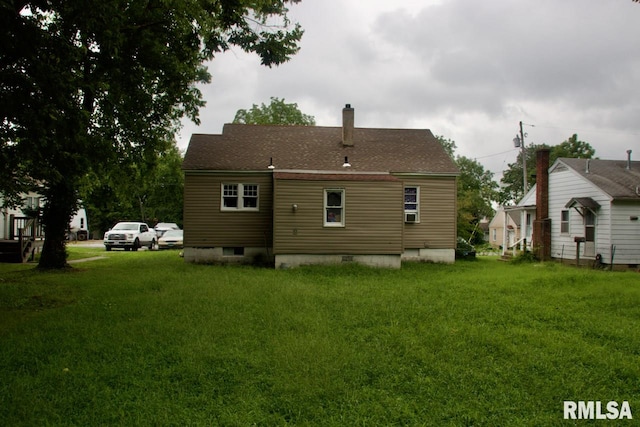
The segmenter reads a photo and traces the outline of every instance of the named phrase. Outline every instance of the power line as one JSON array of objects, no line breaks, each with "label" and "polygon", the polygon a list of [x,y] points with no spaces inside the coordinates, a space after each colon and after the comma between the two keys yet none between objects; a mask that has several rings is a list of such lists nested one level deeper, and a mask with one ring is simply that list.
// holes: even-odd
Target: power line
[{"label": "power line", "polygon": [[479,157],[475,157],[476,160],[492,157],[504,154],[509,153],[515,150],[517,150],[517,148],[514,148],[509,150],[497,153]]},{"label": "power line", "polygon": [[561,126],[539,125],[528,125],[537,128],[550,129],[567,130],[575,133],[582,132],[607,133],[614,133],[627,135],[638,136],[640,135],[640,133],[635,133],[618,130],[606,129],[605,130],[601,129],[580,129],[573,127]]}]

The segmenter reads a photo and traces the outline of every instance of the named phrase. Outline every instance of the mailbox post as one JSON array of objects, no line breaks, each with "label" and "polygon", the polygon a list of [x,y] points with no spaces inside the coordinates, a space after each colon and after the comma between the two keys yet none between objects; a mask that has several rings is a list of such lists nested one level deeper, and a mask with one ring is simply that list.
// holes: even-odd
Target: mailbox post
[{"label": "mailbox post", "polygon": [[586,242],[586,238],[585,237],[581,237],[577,236],[573,238],[576,243],[576,266],[580,267],[580,243],[585,242]]}]

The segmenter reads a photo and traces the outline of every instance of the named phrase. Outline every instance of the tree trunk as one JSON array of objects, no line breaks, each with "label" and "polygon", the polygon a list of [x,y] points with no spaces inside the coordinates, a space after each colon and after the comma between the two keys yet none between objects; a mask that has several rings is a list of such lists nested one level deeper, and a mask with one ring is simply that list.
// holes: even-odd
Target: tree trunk
[{"label": "tree trunk", "polygon": [[43,210],[42,222],[45,235],[45,240],[40,260],[38,265],[38,269],[60,269],[71,268],[67,262],[66,243],[66,237],[70,221],[77,207],[77,198],[72,185],[67,182],[60,182],[46,191],[46,203]]}]

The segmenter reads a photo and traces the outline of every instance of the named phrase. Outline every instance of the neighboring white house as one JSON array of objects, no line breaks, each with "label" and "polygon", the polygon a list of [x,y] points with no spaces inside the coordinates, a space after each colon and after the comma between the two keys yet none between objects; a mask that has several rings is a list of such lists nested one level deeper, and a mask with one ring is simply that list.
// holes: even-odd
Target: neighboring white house
[{"label": "neighboring white house", "polygon": [[[593,261],[599,254],[603,263],[636,267],[640,264],[640,162],[631,160],[629,151],[627,161],[591,159],[558,158],[549,169],[548,184],[548,210],[551,221],[551,258],[569,260],[579,259]],[[526,223],[527,216],[531,224],[535,219],[536,187],[535,185],[515,207],[508,208],[510,215],[520,215],[521,223]],[[528,228],[522,235],[530,243],[532,235]]]},{"label": "neighboring white house", "polygon": [[[11,236],[12,219],[21,218],[28,216],[30,210],[34,210],[38,208],[42,207],[42,199],[39,193],[31,192],[24,194],[23,201],[23,205],[15,208],[0,208],[0,240],[8,240],[16,236]],[[88,233],[88,226],[87,217],[85,209],[81,207],[75,214],[71,221],[69,226],[70,238],[81,240],[86,240]],[[3,200],[0,196],[0,202]],[[17,226],[14,223],[14,228]]]},{"label": "neighboring white house", "polygon": [[[30,192],[23,197],[24,202],[22,206],[14,208],[0,208],[0,240],[7,240],[11,238],[11,226],[12,218],[19,217],[25,217],[26,215],[23,210],[36,209],[40,206],[41,197],[38,193]],[[2,197],[0,197],[0,202],[2,201]]]},{"label": "neighboring white house", "polygon": [[521,227],[520,229],[521,219],[520,211],[519,208],[515,214],[510,214],[513,207],[506,207],[500,206],[489,224],[488,237],[487,241],[494,248],[501,248],[505,249],[512,247],[518,243],[520,239]]}]

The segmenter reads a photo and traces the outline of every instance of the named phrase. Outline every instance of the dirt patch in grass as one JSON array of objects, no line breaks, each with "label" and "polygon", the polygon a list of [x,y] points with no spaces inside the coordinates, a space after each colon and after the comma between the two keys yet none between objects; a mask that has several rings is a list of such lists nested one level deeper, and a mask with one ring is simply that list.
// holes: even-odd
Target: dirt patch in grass
[{"label": "dirt patch in grass", "polygon": [[[63,284],[56,284],[50,283],[50,277],[54,274],[66,275],[80,273],[82,269],[72,268],[61,272],[50,274],[40,272],[34,269],[28,270],[15,271],[4,275],[0,278],[0,288],[2,288],[0,295],[0,310],[5,311],[40,311],[57,308],[71,304],[76,301],[72,290]],[[44,276],[48,280],[41,280]]]}]

